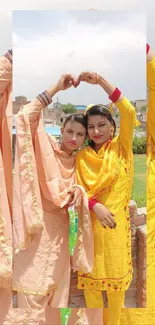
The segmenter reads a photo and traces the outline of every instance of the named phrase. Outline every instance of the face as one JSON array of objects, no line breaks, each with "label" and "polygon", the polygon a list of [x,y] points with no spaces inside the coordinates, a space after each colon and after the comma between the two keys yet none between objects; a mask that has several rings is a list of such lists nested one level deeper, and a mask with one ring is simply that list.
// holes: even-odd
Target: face
[{"label": "face", "polygon": [[109,121],[108,121],[106,117],[99,115],[95,115],[93,116],[89,116],[88,119],[88,135],[90,140],[93,140],[94,143],[98,145],[104,144],[104,143],[110,139],[111,135],[111,125]]},{"label": "face", "polygon": [[70,121],[66,123],[65,127],[61,129],[62,137],[62,141],[64,145],[68,150],[73,151],[79,149],[84,143],[86,136],[86,130],[83,125],[78,122],[74,121]]}]

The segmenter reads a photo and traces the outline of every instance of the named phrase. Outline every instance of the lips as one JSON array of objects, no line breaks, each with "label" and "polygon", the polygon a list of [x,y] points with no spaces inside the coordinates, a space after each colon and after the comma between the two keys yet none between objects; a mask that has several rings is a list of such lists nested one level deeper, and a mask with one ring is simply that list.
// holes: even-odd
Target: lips
[{"label": "lips", "polygon": [[77,143],[73,142],[69,141],[71,142],[67,142],[72,145],[77,145],[75,144]]},{"label": "lips", "polygon": [[94,139],[99,139],[103,136],[102,135],[100,136],[94,136]]}]

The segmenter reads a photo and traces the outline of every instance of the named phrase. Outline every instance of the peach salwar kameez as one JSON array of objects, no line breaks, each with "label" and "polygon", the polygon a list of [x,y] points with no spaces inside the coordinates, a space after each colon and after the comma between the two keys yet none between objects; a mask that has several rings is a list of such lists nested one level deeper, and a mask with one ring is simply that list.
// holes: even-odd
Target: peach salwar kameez
[{"label": "peach salwar kameez", "polygon": [[8,310],[11,306],[12,291],[11,287],[12,277],[12,227],[11,222],[12,188],[12,140],[11,142],[12,129],[11,121],[12,113],[12,52],[8,51],[5,55],[0,57],[0,317],[7,314]]},{"label": "peach salwar kameez", "polygon": [[[76,185],[76,178],[74,170],[75,166],[75,154],[69,155],[62,151],[54,138],[47,134],[40,116],[43,108],[52,102],[48,93],[44,92],[29,104],[23,107],[16,117],[16,133],[17,139],[15,161],[14,184],[13,212],[14,260],[13,289],[18,292],[18,306],[22,308],[28,308],[40,311],[40,317],[45,318],[44,312],[46,308],[51,308],[51,320],[52,318],[52,308],[63,307],[68,307],[68,303],[70,282],[70,271],[72,266],[74,271],[79,270],[87,271],[92,270],[94,251],[93,236],[91,222],[89,213],[87,196],[83,188]],[[67,191],[74,186],[80,189],[81,204],[78,209],[79,217],[79,225],[78,242],[72,259],[70,258],[68,242],[69,234],[69,220],[67,206],[70,200],[70,195]]]},{"label": "peach salwar kameez", "polygon": [[[9,312],[5,318],[0,316],[0,324],[7,325],[58,325],[62,325],[61,322],[60,313],[60,309],[56,308],[51,309],[50,317],[48,318],[49,315],[46,315],[46,320],[41,320],[38,316],[38,312],[33,310],[33,311],[29,309],[20,309],[22,308],[15,309],[11,308]],[[73,308],[67,325],[103,325],[103,309],[99,309],[77,308]]]}]

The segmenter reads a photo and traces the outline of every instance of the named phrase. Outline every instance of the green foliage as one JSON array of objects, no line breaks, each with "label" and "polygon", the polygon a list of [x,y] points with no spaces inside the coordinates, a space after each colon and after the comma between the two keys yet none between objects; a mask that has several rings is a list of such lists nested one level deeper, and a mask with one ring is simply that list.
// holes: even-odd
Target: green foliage
[{"label": "green foliage", "polygon": [[134,196],[134,200],[136,203],[138,208],[146,207],[146,193],[144,193],[140,195],[136,195]]},{"label": "green foliage", "polygon": [[135,136],[133,140],[133,153],[136,154],[145,154],[146,152],[146,138],[147,137],[143,136],[139,138],[136,136]]},{"label": "green foliage", "polygon": [[69,103],[68,104],[64,104],[62,105],[63,111],[63,112],[67,114],[71,114],[76,113],[76,108],[73,104]]},{"label": "green foliage", "polygon": [[146,205],[146,155],[142,155],[138,154],[136,155],[134,155],[134,178],[132,192],[132,199],[136,202],[138,207],[145,207]]},{"label": "green foliage", "polygon": [[147,110],[148,105],[142,105],[140,108],[140,112],[146,112]]}]

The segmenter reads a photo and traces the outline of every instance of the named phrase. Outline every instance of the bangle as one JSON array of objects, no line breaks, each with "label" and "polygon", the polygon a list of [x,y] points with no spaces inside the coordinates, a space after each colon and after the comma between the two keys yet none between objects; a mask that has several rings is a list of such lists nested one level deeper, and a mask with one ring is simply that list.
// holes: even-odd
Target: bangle
[{"label": "bangle", "polygon": [[96,203],[97,203],[99,202],[95,199],[89,199],[89,203],[88,201],[89,206],[89,210],[93,210],[93,206],[94,207]]},{"label": "bangle", "polygon": [[12,50],[8,50],[8,52],[4,55],[10,62],[11,64],[12,62]]},{"label": "bangle", "polygon": [[113,91],[112,95],[109,96],[109,98],[113,103],[117,102],[121,94],[121,91],[117,88],[115,88],[114,93]]},{"label": "bangle", "polygon": [[47,107],[51,102],[52,104],[52,99],[46,90],[45,91],[37,96],[37,99],[41,102],[44,107]]}]

